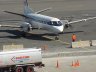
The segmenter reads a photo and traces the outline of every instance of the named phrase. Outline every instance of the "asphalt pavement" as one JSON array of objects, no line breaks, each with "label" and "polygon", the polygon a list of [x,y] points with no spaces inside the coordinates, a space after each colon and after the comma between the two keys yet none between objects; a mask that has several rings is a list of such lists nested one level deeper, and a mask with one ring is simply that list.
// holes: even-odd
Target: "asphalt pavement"
[{"label": "asphalt pavement", "polygon": [[[25,48],[40,47],[42,48],[43,47],[46,45],[48,48],[47,52],[55,52],[60,51],[60,52],[68,50],[81,50],[81,49],[72,49],[68,48],[71,46],[71,36],[74,32],[77,36],[77,41],[82,40],[95,40],[96,38],[96,19],[92,20],[90,20],[86,22],[84,22],[76,23],[72,25],[74,27],[71,29],[64,29],[64,33],[59,36],[60,40],[59,41],[55,41],[54,39],[55,37],[50,34],[50,32],[43,30],[34,30],[30,31],[30,33],[25,37],[21,37],[22,32],[19,31],[19,29],[9,28],[0,28],[0,47],[2,50],[3,45],[10,44],[23,44]],[[52,9],[48,11],[42,13],[42,14],[51,16],[56,17],[57,17],[63,20],[63,19],[67,19],[71,17],[72,17],[72,20],[80,19],[85,18],[96,16],[96,1],[94,0],[45,0],[28,0],[29,4],[32,9],[32,10],[37,11],[46,8],[51,7]],[[23,9],[24,5],[23,4],[23,0],[0,0],[0,20],[1,24],[5,24],[9,25],[10,24],[15,25],[19,25],[25,20],[21,17],[15,15],[9,14],[2,12],[5,10],[11,11],[19,13],[23,13]],[[82,50],[86,50],[87,49],[83,49]],[[19,20],[21,21],[16,21]],[[49,37],[44,37],[47,36]]]}]

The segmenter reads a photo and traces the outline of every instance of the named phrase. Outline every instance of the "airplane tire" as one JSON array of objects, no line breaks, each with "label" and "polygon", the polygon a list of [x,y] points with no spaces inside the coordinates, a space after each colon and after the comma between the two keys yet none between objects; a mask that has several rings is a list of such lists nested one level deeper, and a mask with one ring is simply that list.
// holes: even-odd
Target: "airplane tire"
[{"label": "airplane tire", "polygon": [[26,37],[26,33],[24,32],[22,32],[22,37]]},{"label": "airplane tire", "polygon": [[56,35],[55,40],[59,40],[59,36],[58,38]]}]

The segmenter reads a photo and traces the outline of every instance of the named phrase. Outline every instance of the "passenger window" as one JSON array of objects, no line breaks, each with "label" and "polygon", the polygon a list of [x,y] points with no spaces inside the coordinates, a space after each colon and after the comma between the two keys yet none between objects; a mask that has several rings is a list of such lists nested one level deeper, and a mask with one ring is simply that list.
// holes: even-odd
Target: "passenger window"
[{"label": "passenger window", "polygon": [[52,22],[51,21],[46,23],[49,25],[52,25]]}]

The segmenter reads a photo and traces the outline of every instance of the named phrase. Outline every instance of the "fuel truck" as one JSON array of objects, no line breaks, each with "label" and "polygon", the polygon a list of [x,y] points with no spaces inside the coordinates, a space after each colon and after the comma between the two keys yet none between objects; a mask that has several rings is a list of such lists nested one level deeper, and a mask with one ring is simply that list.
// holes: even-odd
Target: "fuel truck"
[{"label": "fuel truck", "polygon": [[42,67],[44,67],[44,63],[43,65],[42,60],[41,49],[40,48],[38,49],[26,49],[22,50],[10,51],[0,52],[0,72],[34,72],[34,67],[39,67],[37,66]]}]

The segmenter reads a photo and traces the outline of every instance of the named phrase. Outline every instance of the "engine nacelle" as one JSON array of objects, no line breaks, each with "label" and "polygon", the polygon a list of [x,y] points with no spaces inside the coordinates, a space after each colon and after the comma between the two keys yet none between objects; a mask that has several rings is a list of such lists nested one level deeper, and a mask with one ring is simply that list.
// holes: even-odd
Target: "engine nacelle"
[{"label": "engine nacelle", "polygon": [[29,32],[31,28],[31,25],[29,23],[25,22],[24,21],[21,25],[21,30],[24,32]]}]

